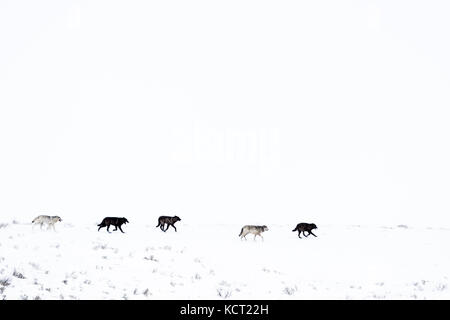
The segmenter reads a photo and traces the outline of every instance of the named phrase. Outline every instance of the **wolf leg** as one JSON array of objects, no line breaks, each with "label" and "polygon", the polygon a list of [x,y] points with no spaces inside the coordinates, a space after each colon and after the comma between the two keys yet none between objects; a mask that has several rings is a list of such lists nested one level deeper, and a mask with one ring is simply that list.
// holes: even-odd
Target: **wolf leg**
[{"label": "wolf leg", "polygon": [[172,224],[171,225],[175,230],[176,233],[177,231],[176,227]]},{"label": "wolf leg", "polygon": [[[122,230],[120,224],[118,227],[123,234],[125,232]],[[117,229],[117,228],[116,227],[116,229]]]},{"label": "wolf leg", "polygon": [[315,237],[317,237],[311,230],[310,233],[311,234]]}]

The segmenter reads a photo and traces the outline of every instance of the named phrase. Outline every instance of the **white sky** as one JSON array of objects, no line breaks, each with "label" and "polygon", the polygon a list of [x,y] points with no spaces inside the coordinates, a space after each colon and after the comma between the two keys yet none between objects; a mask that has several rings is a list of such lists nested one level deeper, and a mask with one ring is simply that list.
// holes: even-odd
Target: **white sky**
[{"label": "white sky", "polygon": [[0,0],[0,216],[27,221],[41,213],[61,215],[66,222],[81,216],[95,222],[108,215],[126,216],[132,222],[155,221],[160,214],[177,214],[187,223],[196,223],[205,218],[210,223],[236,222],[240,223],[313,222],[320,224],[341,222],[383,225],[403,223],[450,226],[450,110],[450,1],[168,1],[10,1]]}]

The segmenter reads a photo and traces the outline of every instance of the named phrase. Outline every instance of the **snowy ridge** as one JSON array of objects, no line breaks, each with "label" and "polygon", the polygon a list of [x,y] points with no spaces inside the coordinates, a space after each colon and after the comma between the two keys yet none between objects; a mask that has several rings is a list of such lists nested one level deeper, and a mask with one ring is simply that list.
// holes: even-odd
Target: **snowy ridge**
[{"label": "snowy ridge", "polygon": [[450,268],[450,255],[444,245],[450,242],[450,231],[444,228],[412,228],[404,225],[379,227],[318,225],[317,238],[298,239],[297,234],[291,231],[295,225],[269,225],[269,231],[264,233],[264,240],[250,236],[247,241],[238,238],[241,225],[192,225],[180,223],[176,234],[171,228],[165,234],[153,225],[126,224],[123,228],[126,233],[98,231],[95,224],[75,225],[64,222],[56,225],[56,232],[43,230],[16,221],[0,223],[0,299],[446,299],[450,298],[448,275]]}]

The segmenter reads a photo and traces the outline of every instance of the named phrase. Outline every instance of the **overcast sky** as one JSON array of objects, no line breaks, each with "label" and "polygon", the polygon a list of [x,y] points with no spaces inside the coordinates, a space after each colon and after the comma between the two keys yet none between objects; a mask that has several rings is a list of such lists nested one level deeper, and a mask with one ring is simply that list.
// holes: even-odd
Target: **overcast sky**
[{"label": "overcast sky", "polygon": [[284,222],[294,225],[298,222],[374,224],[424,224],[450,227],[450,3],[446,1],[230,1],[12,1],[0,0],[0,216],[28,221],[38,214],[61,215],[67,222],[82,216],[93,223],[105,216],[125,216],[131,221],[155,220],[161,214],[178,215],[187,223],[198,223],[205,218],[210,223],[235,222],[261,224]]}]

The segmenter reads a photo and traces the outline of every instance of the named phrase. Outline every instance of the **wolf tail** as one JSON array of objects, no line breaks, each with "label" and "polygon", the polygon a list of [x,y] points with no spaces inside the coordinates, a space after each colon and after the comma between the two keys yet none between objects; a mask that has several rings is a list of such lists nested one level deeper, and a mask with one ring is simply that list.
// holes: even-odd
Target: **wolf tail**
[{"label": "wolf tail", "polygon": [[244,228],[241,228],[241,231],[239,235],[240,237],[242,235],[243,231]]},{"label": "wolf tail", "polygon": [[293,231],[292,229],[293,232],[297,231],[297,226]]},{"label": "wolf tail", "polygon": [[158,220],[158,225],[155,227],[159,227],[161,224],[160,220],[159,222]]}]

